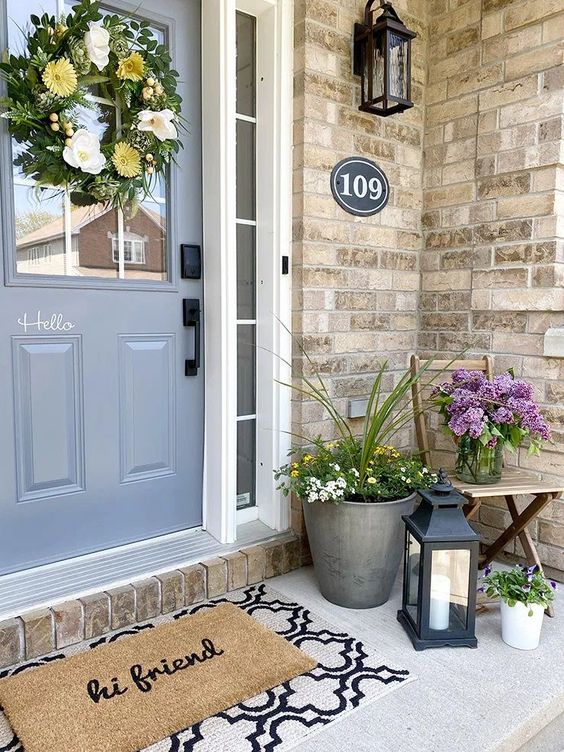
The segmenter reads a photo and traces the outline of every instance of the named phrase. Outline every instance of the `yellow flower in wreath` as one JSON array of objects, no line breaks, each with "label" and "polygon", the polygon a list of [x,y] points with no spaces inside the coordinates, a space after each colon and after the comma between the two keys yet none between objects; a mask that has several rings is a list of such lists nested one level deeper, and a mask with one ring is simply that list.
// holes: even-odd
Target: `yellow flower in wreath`
[{"label": "yellow flower in wreath", "polygon": [[49,91],[54,94],[63,97],[70,96],[76,90],[78,83],[76,72],[72,64],[66,58],[62,58],[56,61],[52,61],[48,63],[43,72],[42,77],[43,82]]},{"label": "yellow flower in wreath", "polygon": [[120,61],[117,70],[117,75],[120,79],[134,81],[139,81],[143,79],[144,66],[144,62],[143,58],[139,52],[133,52],[128,56]]},{"label": "yellow flower in wreath", "polygon": [[118,142],[114,148],[112,161],[119,175],[123,177],[130,178],[137,176],[141,170],[141,161],[139,152],[127,143],[123,142]]}]

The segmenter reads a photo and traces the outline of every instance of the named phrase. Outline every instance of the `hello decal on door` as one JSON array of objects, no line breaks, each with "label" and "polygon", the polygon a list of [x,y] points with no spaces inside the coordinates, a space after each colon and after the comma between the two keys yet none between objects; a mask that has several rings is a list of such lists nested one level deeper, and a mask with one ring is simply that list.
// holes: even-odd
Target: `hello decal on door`
[{"label": "hello decal on door", "polygon": [[23,314],[23,318],[18,318],[17,322],[23,329],[25,334],[30,330],[34,332],[67,332],[75,328],[75,324],[69,321],[66,321],[63,313],[55,313],[46,318],[42,318],[40,309],[35,315],[35,319],[29,318],[27,312]]}]

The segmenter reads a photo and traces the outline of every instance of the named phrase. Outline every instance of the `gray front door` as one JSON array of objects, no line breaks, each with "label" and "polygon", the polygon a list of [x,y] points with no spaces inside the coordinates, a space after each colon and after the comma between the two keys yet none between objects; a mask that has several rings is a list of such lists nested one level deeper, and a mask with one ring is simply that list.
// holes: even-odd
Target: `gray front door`
[{"label": "gray front door", "polygon": [[[45,189],[39,199],[30,181],[11,169],[10,140],[3,125],[0,160],[3,190],[1,213],[4,276],[0,290],[0,363],[2,367],[0,404],[0,574],[197,526],[202,522],[203,367],[186,369],[186,360],[195,360],[196,327],[183,324],[183,300],[197,301],[187,308],[202,308],[202,279],[183,279],[181,273],[181,244],[201,245],[200,0],[147,0],[133,7],[111,0],[103,9],[132,12],[150,21],[156,37],[170,46],[174,65],[180,74],[179,91],[188,128],[177,166],[133,217],[100,207],[74,208],[63,197]],[[61,0],[0,0],[2,50],[7,39],[21,49],[18,27],[26,27],[30,13],[60,13]],[[112,103],[94,95],[89,127],[103,133],[114,116]]]}]

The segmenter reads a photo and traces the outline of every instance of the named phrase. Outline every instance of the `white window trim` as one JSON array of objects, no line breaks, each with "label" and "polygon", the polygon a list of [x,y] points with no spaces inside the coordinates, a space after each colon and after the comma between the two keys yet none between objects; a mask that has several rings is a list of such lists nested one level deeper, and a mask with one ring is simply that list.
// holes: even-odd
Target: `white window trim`
[{"label": "white window trim", "polygon": [[289,445],[291,394],[276,382],[289,380],[291,341],[283,327],[291,328],[291,278],[281,275],[281,256],[291,256],[292,59],[293,0],[206,0],[202,4],[202,84],[203,150],[204,312],[206,365],[205,455],[204,460],[204,529],[225,544],[235,541],[237,520],[236,503],[237,414],[236,373],[236,280],[235,130],[236,9],[257,16],[257,112],[265,113],[257,130],[257,162],[262,167],[257,177],[257,195],[260,199],[257,247],[262,250],[257,256],[257,309],[268,312],[257,321],[257,417],[259,427],[257,445],[257,511],[260,521],[277,531],[289,528],[289,504],[277,489],[272,470],[285,460]]},{"label": "white window trim", "polygon": [[[144,239],[140,236],[134,236],[128,237],[128,233],[123,234],[125,235],[122,241],[122,247],[120,250],[120,240],[117,233],[111,236],[112,248],[112,257],[114,263],[119,263],[123,254],[124,263],[129,264],[140,264],[142,265],[146,263],[146,244]],[[131,243],[131,259],[125,259],[126,244]]]}]

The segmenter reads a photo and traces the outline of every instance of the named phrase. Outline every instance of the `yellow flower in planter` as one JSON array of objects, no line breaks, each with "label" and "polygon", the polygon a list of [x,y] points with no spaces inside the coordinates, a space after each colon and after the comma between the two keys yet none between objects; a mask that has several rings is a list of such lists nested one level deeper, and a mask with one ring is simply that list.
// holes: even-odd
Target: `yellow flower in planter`
[{"label": "yellow flower in planter", "polygon": [[127,143],[120,142],[115,145],[112,161],[119,175],[123,177],[130,178],[137,176],[141,170],[141,161],[139,152]]},{"label": "yellow flower in planter", "polygon": [[43,72],[42,77],[43,82],[49,91],[54,94],[63,97],[69,96],[76,90],[78,82],[76,72],[72,64],[66,58],[62,58],[56,61],[52,61],[48,63]]},{"label": "yellow flower in planter", "polygon": [[144,69],[144,60],[140,53],[136,52],[132,52],[129,56],[120,61],[116,72],[118,77],[125,80],[138,81],[142,80]]}]

